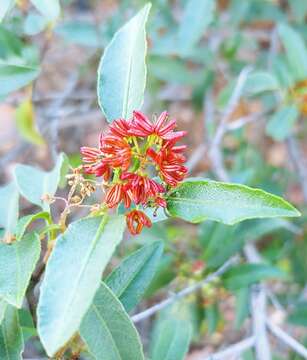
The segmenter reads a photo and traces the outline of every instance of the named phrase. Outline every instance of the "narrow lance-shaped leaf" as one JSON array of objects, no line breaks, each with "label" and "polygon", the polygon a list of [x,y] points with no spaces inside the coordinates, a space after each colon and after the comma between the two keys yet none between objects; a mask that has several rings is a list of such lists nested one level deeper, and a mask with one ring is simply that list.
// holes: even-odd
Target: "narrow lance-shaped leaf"
[{"label": "narrow lance-shaped leaf", "polygon": [[296,78],[296,80],[302,80],[306,78],[307,74],[307,50],[303,38],[294,30],[289,26],[285,24],[280,24],[278,27],[278,32],[282,43],[286,51],[286,55],[293,74]]},{"label": "narrow lance-shaped leaf", "polygon": [[145,58],[147,50],[145,27],[151,5],[150,2],[117,32],[105,50],[99,65],[97,86],[98,100],[100,106],[109,122],[121,117],[126,118],[130,118],[133,111],[140,108],[142,104],[146,80],[146,69]]},{"label": "narrow lance-shaped leaf", "polygon": [[47,0],[30,0],[40,13],[45,16],[48,20],[53,21],[57,19],[59,17],[60,13],[60,4],[59,0],[51,0],[53,1]]},{"label": "narrow lance-shaped leaf", "polygon": [[35,120],[35,115],[32,102],[29,99],[20,104],[16,111],[16,119],[17,127],[22,137],[23,137],[28,141],[32,143],[37,145],[41,145],[45,143],[44,139],[42,137],[38,131],[36,127]]},{"label": "narrow lance-shaped leaf", "polygon": [[99,216],[82,219],[69,225],[66,231],[56,241],[55,247],[47,264],[45,275],[41,288],[41,293],[38,306],[38,330],[40,338],[49,356],[53,356],[74,334],[78,329],[84,315],[87,311],[101,282],[102,273],[117,246],[121,240],[125,226],[124,216],[103,217]]},{"label": "narrow lance-shaped leaf", "polygon": [[137,332],[127,313],[120,302],[108,287],[104,284],[102,284],[96,294],[92,306],[83,319],[80,329],[81,336],[87,345],[90,352],[97,360],[140,360],[144,359],[141,343]]},{"label": "narrow lance-shaped leaf", "polygon": [[23,299],[32,273],[39,258],[40,252],[40,243],[39,236],[35,233],[29,233],[23,237],[20,241],[16,241],[11,245],[0,243],[0,297],[7,301],[9,303],[19,308],[22,306]]},{"label": "narrow lance-shaped leaf", "polygon": [[26,230],[29,225],[34,221],[38,219],[44,219],[48,222],[50,218],[50,214],[47,212],[39,212],[39,213],[27,215],[19,219],[17,224],[15,228],[15,233],[16,239],[17,241],[21,239],[23,237]]},{"label": "narrow lance-shaped leaf", "polygon": [[293,217],[300,216],[300,212],[290,204],[278,196],[270,194],[262,190],[248,187],[244,185],[227,183],[205,180],[187,180],[169,194],[167,201],[167,209],[170,215],[176,217],[195,223],[207,220],[214,220],[231,225],[247,219],[260,218],[289,217]]},{"label": "narrow lance-shaped leaf", "polygon": [[192,329],[190,324],[186,321],[181,319],[177,319],[173,317],[167,317],[164,319],[159,319],[158,322],[157,327],[154,332],[154,336],[151,344],[150,359],[155,360],[184,360],[188,351],[192,333]]},{"label": "narrow lance-shaped leaf", "polygon": [[39,75],[40,69],[36,67],[32,67],[28,66],[0,63],[0,81],[1,85],[0,90],[0,97],[5,96],[12,92],[17,90],[27,85],[33,81]]},{"label": "narrow lance-shaped leaf", "polygon": [[67,171],[68,167],[68,160],[65,154],[61,153],[56,162],[56,164],[53,170],[49,172],[46,172],[28,165],[17,165],[14,172],[15,181],[18,188],[20,192],[28,201],[41,207],[43,210],[48,211],[49,209],[49,204],[43,201],[44,196],[48,195],[53,196]]},{"label": "narrow lance-shaped leaf", "polygon": [[185,8],[182,21],[181,22],[178,33],[178,46],[182,54],[182,55],[186,55],[197,43],[203,35],[209,24],[212,22],[215,8],[215,0],[188,0]]},{"label": "narrow lance-shaped leaf", "polygon": [[0,325],[4,317],[5,312],[7,305],[7,303],[2,299],[0,299]]},{"label": "narrow lance-shaped leaf", "polygon": [[1,22],[7,13],[14,4],[15,0],[1,0],[0,3],[0,24]]},{"label": "narrow lance-shaped leaf", "polygon": [[292,129],[299,116],[299,111],[295,105],[290,106],[286,106],[277,111],[270,119],[266,127],[266,133],[276,140],[281,141],[291,134]]},{"label": "narrow lance-shaped leaf", "polygon": [[0,188],[0,226],[4,227],[6,234],[13,234],[16,224],[17,224],[19,208],[18,204],[19,198],[19,194],[17,188],[13,182],[5,186]]},{"label": "narrow lance-shaped leaf", "polygon": [[226,287],[232,289],[237,289],[248,286],[253,283],[258,282],[265,279],[276,278],[286,279],[287,275],[275,266],[264,264],[241,264],[229,270],[223,277],[223,282]]},{"label": "narrow lance-shaped leaf", "polygon": [[21,360],[22,358],[21,354],[22,354],[24,347],[24,343],[20,325],[18,313],[17,309],[12,306],[8,305],[5,312],[3,320],[0,327],[0,360]]},{"label": "narrow lance-shaped leaf", "polygon": [[128,257],[106,278],[105,282],[122,303],[126,311],[131,311],[137,304],[146,290],[154,276],[158,266],[163,250],[163,242],[156,242],[154,243],[143,247]]}]

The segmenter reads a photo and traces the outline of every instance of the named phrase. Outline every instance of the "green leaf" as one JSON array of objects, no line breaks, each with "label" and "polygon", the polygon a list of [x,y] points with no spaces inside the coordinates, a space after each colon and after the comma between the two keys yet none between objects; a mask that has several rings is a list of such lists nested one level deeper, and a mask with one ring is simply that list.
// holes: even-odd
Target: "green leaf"
[{"label": "green leaf", "polygon": [[17,309],[9,305],[8,305],[5,312],[5,315],[0,327],[0,360],[22,360],[22,354],[24,347],[24,342],[19,322],[19,318]]},{"label": "green leaf", "polygon": [[293,105],[291,106],[286,106],[278,111],[272,116],[267,124],[266,129],[266,133],[272,137],[275,141],[281,141],[291,134],[292,129],[299,116],[299,110]]},{"label": "green leaf", "polygon": [[181,55],[187,55],[191,49],[195,46],[203,35],[209,25],[212,21],[214,16],[215,4],[215,0],[189,0],[186,5],[181,23],[178,32],[178,44],[180,51]]},{"label": "green leaf", "polygon": [[121,240],[125,226],[124,216],[103,217],[95,217],[85,218],[70,224],[66,232],[58,237],[55,247],[47,264],[45,275],[41,288],[41,293],[38,306],[38,331],[42,342],[49,356],[53,356],[78,330],[82,319],[89,307],[99,286],[102,273],[117,246]]},{"label": "green leaf", "polygon": [[7,13],[13,6],[15,2],[15,0],[1,0],[0,5],[0,22],[2,21]]},{"label": "green leaf", "polygon": [[300,326],[304,326],[307,327],[307,302],[301,302],[303,303],[298,303],[295,307],[291,312],[288,318],[288,321],[292,324]]},{"label": "green leaf", "polygon": [[17,242],[18,241],[23,237],[27,227],[34,221],[38,219],[45,219],[48,223],[50,219],[50,214],[47,212],[39,212],[39,213],[27,215],[19,219],[15,229],[15,234]]},{"label": "green leaf", "polygon": [[278,90],[279,89],[279,85],[277,79],[271,74],[267,72],[261,71],[257,71],[259,72],[254,72],[249,75],[245,84],[244,89],[246,92],[252,95],[258,94],[262,92]]},{"label": "green leaf", "polygon": [[151,282],[156,272],[163,250],[163,242],[155,242],[155,243],[145,246],[140,249],[125,259],[123,261],[105,280],[105,282],[122,303],[126,311],[131,311],[137,304]]},{"label": "green leaf", "polygon": [[103,282],[95,296],[93,303],[83,320],[80,329],[80,333],[90,352],[97,360],[140,360],[144,359],[141,343],[137,332],[127,313],[120,302],[108,287]]},{"label": "green leaf", "polygon": [[307,2],[299,0],[288,0],[289,4],[292,14],[293,14],[296,21],[303,23],[305,18],[307,14]]},{"label": "green leaf", "polygon": [[163,81],[170,83],[176,83],[186,85],[198,86],[203,79],[199,72],[190,70],[187,66],[185,62],[177,58],[167,58],[159,56],[151,56],[149,60],[148,68],[150,69],[150,74]]},{"label": "green leaf", "polygon": [[34,336],[37,336],[37,332],[33,321],[32,316],[29,310],[23,309],[19,309],[18,314],[19,314],[19,318],[20,326],[22,331],[24,342],[25,342],[29,339]]},{"label": "green leaf", "polygon": [[0,90],[0,97],[5,96],[11,92],[15,91],[27,85],[37,78],[40,72],[39,68],[20,65],[15,65],[3,63],[0,62],[0,81],[1,85]]},{"label": "green leaf", "polygon": [[242,325],[244,321],[247,317],[249,312],[249,288],[247,287],[242,287],[235,292],[236,301],[235,322],[234,326],[236,330],[242,329]]},{"label": "green leaf", "polygon": [[237,289],[241,288],[246,287],[256,282],[266,279],[287,279],[287,275],[277,267],[265,264],[244,264],[231,268],[223,277],[223,282],[225,286],[230,289]]},{"label": "green leaf", "polygon": [[25,34],[29,36],[33,36],[38,34],[42,31],[44,30],[47,25],[47,19],[41,15],[36,13],[29,13],[26,18],[24,24],[24,30]]},{"label": "green leaf", "polygon": [[5,186],[0,188],[0,226],[4,227],[4,228],[8,234],[13,234],[18,219],[19,207],[18,203],[19,201],[19,194],[15,184],[12,182]]},{"label": "green leaf", "polygon": [[4,317],[7,305],[7,301],[6,303],[3,299],[0,299],[0,325]]},{"label": "green leaf", "polygon": [[167,208],[170,215],[176,217],[195,223],[207,220],[214,220],[231,225],[246,219],[259,218],[286,217],[293,217],[300,216],[300,213],[290,204],[281,198],[259,189],[254,189],[243,185],[203,180],[187,180],[169,194],[167,201]]},{"label": "green leaf", "polygon": [[23,237],[20,241],[16,241],[11,245],[0,243],[0,297],[9,303],[19,308],[22,306],[23,299],[32,273],[39,258],[41,249],[39,236],[35,233],[29,233]]},{"label": "green leaf", "polygon": [[278,32],[282,43],[285,49],[287,58],[293,74],[297,80],[302,80],[306,78],[307,74],[307,50],[303,38],[294,30],[289,26],[285,24],[280,24],[278,27]]},{"label": "green leaf", "polygon": [[48,195],[53,196],[55,193],[63,177],[67,171],[68,165],[68,160],[65,154],[61,153],[58,158],[55,165],[54,169],[50,172],[46,172],[28,165],[24,165],[20,164],[16,166],[14,173],[15,181],[18,188],[21,194],[30,202],[39,206],[44,210],[49,211],[49,204],[42,200],[44,196]]},{"label": "green leaf", "polygon": [[151,346],[151,360],[183,360],[188,351],[192,333],[192,329],[190,324],[186,321],[170,317],[167,318],[158,322],[158,326],[155,330],[153,340]]},{"label": "green leaf", "polygon": [[72,21],[68,21],[60,25],[55,28],[55,32],[67,41],[73,43],[89,47],[94,47],[94,48],[103,46],[103,40],[100,34],[100,29],[95,26],[92,21],[86,21],[74,20]]},{"label": "green leaf", "polygon": [[49,21],[53,21],[55,20],[59,17],[60,13],[60,4],[59,0],[51,0],[53,1],[47,0],[30,0],[32,3],[42,15],[46,17]]},{"label": "green leaf", "polygon": [[20,104],[16,110],[16,120],[17,128],[23,138],[32,143],[38,145],[43,145],[45,142],[43,137],[41,136],[36,127],[34,110],[31,100],[26,100]]},{"label": "green leaf", "polygon": [[146,79],[146,69],[145,58],[147,50],[145,27],[151,5],[150,2],[138,13],[117,32],[105,50],[100,62],[98,70],[98,78],[97,85],[98,101],[101,108],[109,122],[117,118],[130,118],[133,111],[139,109],[142,105]]}]

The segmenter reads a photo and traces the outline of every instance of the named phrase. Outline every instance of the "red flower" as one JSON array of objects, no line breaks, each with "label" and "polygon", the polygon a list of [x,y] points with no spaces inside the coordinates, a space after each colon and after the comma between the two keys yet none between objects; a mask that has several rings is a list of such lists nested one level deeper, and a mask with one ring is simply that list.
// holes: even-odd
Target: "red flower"
[{"label": "red flower", "polygon": [[122,201],[124,201],[125,208],[129,208],[131,205],[132,194],[130,188],[126,185],[128,184],[117,183],[111,187],[106,195],[105,200],[106,205],[110,208],[112,208],[116,206]]},{"label": "red flower", "polygon": [[[102,184],[110,186],[104,200],[105,205],[110,208],[116,207],[123,202],[125,207],[130,208],[132,204],[155,208],[155,212],[159,207],[166,208],[167,204],[164,195],[167,186],[175,187],[186,175],[187,169],[184,165],[186,159],[183,153],[186,148],[185,144],[180,146],[175,144],[187,133],[183,131],[174,131],[176,127],[176,120],[170,119],[166,111],[162,112],[158,118],[152,122],[142,113],[134,110],[132,120],[117,119],[109,126],[109,130],[100,136],[100,144],[99,149],[86,147],[81,148],[85,172],[99,176],[104,176],[104,180],[109,180],[109,184]],[[142,211],[134,209],[127,214],[127,223],[131,234],[139,234],[144,226],[151,226],[151,221]],[[162,183],[155,181],[151,175],[153,169],[157,170],[155,175],[160,177]]]},{"label": "red flower", "polygon": [[136,235],[140,233],[145,225],[147,228],[152,226],[151,220],[148,218],[146,214],[141,211],[137,210],[133,210],[126,215],[126,219],[127,225],[129,230],[132,235]]},{"label": "red flower", "polygon": [[173,131],[176,126],[176,120],[172,119],[168,124],[165,124],[169,117],[168,113],[166,111],[162,112],[158,118],[156,123],[154,124],[142,113],[138,111],[133,111],[133,118],[130,125],[130,134],[135,136],[146,137],[151,135],[155,135],[165,140],[173,140],[177,141],[181,138],[186,135],[186,132],[184,131],[175,132]]},{"label": "red flower", "polygon": [[165,188],[160,184],[153,180],[148,178],[147,176],[141,176],[137,174],[131,173],[125,173],[121,175],[121,180],[128,180],[129,182],[133,200],[137,204],[145,204],[150,197],[156,197],[160,193],[165,192]]},{"label": "red flower", "polygon": [[111,172],[109,165],[105,164],[103,161],[103,155],[99,149],[88,147],[82,147],[80,151],[83,156],[83,162],[87,163],[83,166],[83,168],[87,174],[94,174],[98,177],[103,176],[105,181],[109,179]]},{"label": "red flower", "polygon": [[172,146],[173,142],[168,142],[170,143],[166,143],[158,153],[150,147],[147,151],[147,155],[152,158],[157,165],[159,169],[159,174],[162,179],[168,184],[173,187],[177,186],[178,182],[183,180],[188,170],[183,164],[186,160],[184,156],[180,153],[185,150],[185,146]]},{"label": "red flower", "polygon": [[131,148],[126,140],[116,136],[112,135],[104,135],[106,136],[101,135],[100,142],[100,152],[104,155],[103,162],[108,165],[112,167],[121,167],[123,170],[127,170],[129,168],[131,159]]},{"label": "red flower", "polygon": [[167,203],[165,199],[163,198],[158,196],[158,197],[155,198],[154,202],[157,207],[161,207],[165,208],[167,207]]},{"label": "red flower", "polygon": [[156,123],[154,124],[154,128],[153,132],[164,140],[172,140],[177,141],[187,134],[186,133],[185,131],[174,132],[173,130],[175,129],[176,125],[176,120],[174,119],[170,120],[168,124],[165,124],[169,117],[169,114],[165,111],[163,112],[162,112],[158,118]]},{"label": "red flower", "polygon": [[115,119],[109,127],[109,130],[110,134],[115,135],[113,136],[121,137],[121,138],[130,136],[129,132],[130,128],[130,123],[127,121],[123,119],[117,119],[116,121]]}]

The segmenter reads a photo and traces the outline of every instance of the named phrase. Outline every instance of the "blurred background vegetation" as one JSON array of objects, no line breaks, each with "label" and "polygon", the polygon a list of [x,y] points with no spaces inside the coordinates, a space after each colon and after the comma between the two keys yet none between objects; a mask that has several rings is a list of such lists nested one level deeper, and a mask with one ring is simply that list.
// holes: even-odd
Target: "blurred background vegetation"
[{"label": "blurred background vegetation", "polygon": [[[147,292],[147,300],[139,307],[139,311],[177,290],[200,280],[209,272],[215,270],[234,254],[242,252],[245,244],[252,243],[262,259],[261,266],[255,267],[245,262],[243,255],[240,264],[216,282],[178,303],[154,322],[147,320],[139,325],[140,333],[154,360],[162,359],[158,352],[162,347],[161,333],[171,342],[170,329],[183,329],[190,324],[192,329],[192,343],[187,359],[205,359],[211,352],[236,342],[250,334],[249,296],[252,284],[263,282],[269,291],[268,316],[307,346],[307,235],[306,222],[307,182],[307,128],[306,124],[307,106],[307,0],[302,0],[154,0],[148,26],[148,78],[143,111],[148,114],[159,113],[166,108],[178,122],[180,130],[187,130],[188,164],[191,175],[241,183],[284,196],[302,211],[303,216],[296,221],[274,220],[246,221],[234,227],[210,222],[194,225],[172,220],[157,223],[137,237],[124,242],[113,265],[139,245],[162,239],[165,243],[165,251],[157,274]],[[101,54],[116,30],[138,11],[145,1],[65,0],[57,8],[57,1],[46,1],[43,8],[28,0],[0,0],[0,179],[3,184],[10,180],[11,169],[17,161],[37,165],[49,170],[59,150],[67,153],[72,167],[80,164],[79,150],[81,145],[95,146],[99,134],[107,125],[97,104],[96,91],[96,72]],[[302,359],[274,339],[271,346],[274,359]],[[255,358],[249,349],[241,356],[246,360]],[[54,207],[54,217],[58,216],[62,209],[60,203]],[[33,353],[36,344],[32,339],[27,351]],[[31,211],[30,205],[23,204],[24,215]]]}]

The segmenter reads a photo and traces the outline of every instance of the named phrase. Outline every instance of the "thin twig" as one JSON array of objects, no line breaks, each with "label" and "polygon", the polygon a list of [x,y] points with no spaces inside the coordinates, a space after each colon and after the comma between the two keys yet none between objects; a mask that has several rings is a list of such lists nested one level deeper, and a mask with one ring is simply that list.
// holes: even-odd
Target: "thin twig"
[{"label": "thin twig", "polygon": [[208,357],[207,357],[203,360],[226,360],[237,359],[237,356],[244,352],[253,346],[255,342],[255,340],[254,335],[250,337],[245,339],[237,343],[230,346],[226,349],[213,354]]},{"label": "thin twig", "polygon": [[171,304],[183,298],[199,289],[204,286],[204,285],[213,281],[223,274],[232,266],[236,264],[239,260],[238,256],[234,256],[224,263],[218,270],[211,274],[203,280],[184,289],[175,294],[159,303],[151,307],[144,311],[132,316],[132,320],[135,324],[140,321],[153,315],[159,311],[165,308]]},{"label": "thin twig", "polygon": [[[267,305],[267,298],[265,290],[263,286],[259,284],[253,285],[251,296],[251,311],[253,327],[253,331],[255,338],[255,351],[257,360],[271,360],[271,355],[270,346],[267,334],[266,327],[266,321],[267,313],[266,309]],[[254,244],[248,243],[244,248],[244,252],[247,259],[250,263],[261,263],[262,259],[256,248]]]},{"label": "thin twig", "polygon": [[294,135],[292,135],[288,137],[287,141],[286,141],[291,160],[292,160],[293,165],[298,175],[299,181],[303,192],[304,200],[307,204],[307,167],[306,162],[300,148],[297,140]]},{"label": "thin twig", "polygon": [[280,339],[281,341],[300,355],[305,359],[307,359],[307,349],[300,343],[289,335],[278,326],[273,323],[270,319],[267,319],[266,322],[268,328],[276,338]]}]

